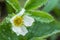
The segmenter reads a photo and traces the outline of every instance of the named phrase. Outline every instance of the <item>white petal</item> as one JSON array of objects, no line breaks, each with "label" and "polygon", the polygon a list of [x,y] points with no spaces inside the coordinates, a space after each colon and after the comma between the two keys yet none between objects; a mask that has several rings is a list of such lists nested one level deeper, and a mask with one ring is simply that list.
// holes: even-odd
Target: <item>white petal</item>
[{"label": "white petal", "polygon": [[24,25],[27,26],[31,26],[33,24],[34,20],[33,18],[27,15],[25,15],[24,18]]},{"label": "white petal", "polygon": [[17,15],[16,15],[10,19],[10,21],[12,24],[13,26],[14,24],[14,19],[15,19]]},{"label": "white petal", "polygon": [[21,16],[24,14],[25,10],[24,8],[16,15]]},{"label": "white petal", "polygon": [[25,36],[28,32],[29,31],[25,28],[27,27],[21,27],[21,35]]},{"label": "white petal", "polygon": [[15,16],[11,18],[10,21],[12,24],[14,20],[16,16]]},{"label": "white petal", "polygon": [[29,31],[25,28],[27,27],[21,26],[23,27],[12,27],[12,29],[17,35],[17,36],[21,35],[25,36],[28,32]]}]

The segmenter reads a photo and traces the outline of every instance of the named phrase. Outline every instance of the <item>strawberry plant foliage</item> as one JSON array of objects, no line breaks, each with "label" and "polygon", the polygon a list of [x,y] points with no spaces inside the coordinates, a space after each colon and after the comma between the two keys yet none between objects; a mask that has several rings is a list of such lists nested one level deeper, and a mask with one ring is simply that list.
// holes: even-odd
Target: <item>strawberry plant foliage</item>
[{"label": "strawberry plant foliage", "polygon": [[24,6],[26,10],[30,10],[37,9],[37,8],[42,6],[48,1],[46,0],[27,0],[25,5]]},{"label": "strawberry plant foliage", "polygon": [[[43,38],[45,38],[54,34],[56,34],[56,33],[60,32],[60,25],[59,25],[60,23],[56,22],[56,20],[54,20],[53,16],[50,15],[50,14],[47,13],[48,12],[40,11],[40,10],[31,11],[38,8],[39,7],[40,7],[47,2],[47,0],[38,0],[37,2],[36,0],[27,0],[27,3],[25,3],[24,8],[25,9],[25,12],[23,13],[27,14],[31,16],[34,18],[35,22],[33,23],[33,25],[27,28],[28,29],[28,33],[25,36],[22,36],[22,35],[17,36],[15,32],[12,31],[11,27],[12,27],[12,24],[10,23],[10,20],[13,16],[16,15],[18,11],[19,12],[22,8],[21,6],[19,6],[20,5],[19,3],[18,0],[6,0],[7,5],[10,10],[9,11],[11,11],[11,12],[8,12],[8,16],[7,17],[5,17],[5,19],[0,23],[0,33],[1,35],[0,35],[0,38],[1,40],[35,40],[36,39],[36,40],[45,40],[45,39],[43,39]],[[14,14],[14,10],[16,14]],[[37,38],[34,38],[34,37],[37,37]],[[11,6],[10,8],[9,6]],[[10,15],[9,13],[11,13]],[[42,38],[42,39],[41,39]]]},{"label": "strawberry plant foliage", "polygon": [[48,0],[48,2],[43,9],[43,11],[50,12],[53,8],[54,10],[54,8],[57,4],[59,0]]},{"label": "strawberry plant foliage", "polygon": [[53,21],[54,19],[51,15],[46,12],[42,11],[29,11],[28,13],[32,15],[37,21],[48,23]]},{"label": "strawberry plant foliage", "polygon": [[33,38],[29,40],[47,40],[42,38],[37,37],[33,37]]},{"label": "strawberry plant foliage", "polygon": [[11,8],[15,8],[13,9],[17,12],[20,11],[20,7],[21,8],[19,3],[18,0],[6,0],[7,4],[8,4],[13,7]]}]

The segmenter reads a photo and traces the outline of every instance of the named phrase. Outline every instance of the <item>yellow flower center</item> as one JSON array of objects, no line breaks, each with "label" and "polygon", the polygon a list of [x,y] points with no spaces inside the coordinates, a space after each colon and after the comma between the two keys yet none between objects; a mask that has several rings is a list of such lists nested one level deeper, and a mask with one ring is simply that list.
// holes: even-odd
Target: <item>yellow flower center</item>
[{"label": "yellow flower center", "polygon": [[17,17],[14,19],[14,25],[17,26],[18,26],[22,25],[23,21],[23,18],[19,16],[15,16]]}]

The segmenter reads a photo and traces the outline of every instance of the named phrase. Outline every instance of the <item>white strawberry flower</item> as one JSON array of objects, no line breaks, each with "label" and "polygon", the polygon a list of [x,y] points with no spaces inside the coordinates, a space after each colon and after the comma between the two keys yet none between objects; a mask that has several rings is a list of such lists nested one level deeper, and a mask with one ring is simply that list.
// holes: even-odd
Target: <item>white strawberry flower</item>
[{"label": "white strawberry flower", "polygon": [[12,24],[12,31],[14,31],[17,35],[17,36],[21,35],[25,36],[28,32],[27,28],[25,27],[29,27],[32,26],[32,25],[34,21],[35,20],[31,17],[27,15],[23,15],[25,11],[25,9],[22,9],[19,13],[10,19],[10,21]]}]

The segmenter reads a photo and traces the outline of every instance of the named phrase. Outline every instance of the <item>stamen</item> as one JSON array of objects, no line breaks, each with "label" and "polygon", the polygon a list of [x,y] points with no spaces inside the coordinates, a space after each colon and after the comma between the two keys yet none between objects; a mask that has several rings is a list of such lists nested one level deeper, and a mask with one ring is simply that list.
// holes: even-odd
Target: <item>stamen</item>
[{"label": "stamen", "polygon": [[22,25],[23,21],[22,17],[18,16],[14,19],[14,25],[18,26]]}]

